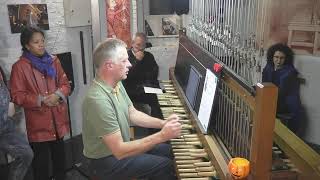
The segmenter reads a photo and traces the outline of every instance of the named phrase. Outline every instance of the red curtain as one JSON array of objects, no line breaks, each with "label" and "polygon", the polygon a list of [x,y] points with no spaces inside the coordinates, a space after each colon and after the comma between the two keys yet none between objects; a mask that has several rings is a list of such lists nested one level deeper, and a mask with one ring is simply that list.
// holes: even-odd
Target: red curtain
[{"label": "red curtain", "polygon": [[107,9],[106,13],[107,21],[107,37],[112,37],[120,39],[124,41],[130,48],[131,44],[131,40],[130,23],[130,0],[106,0]]}]

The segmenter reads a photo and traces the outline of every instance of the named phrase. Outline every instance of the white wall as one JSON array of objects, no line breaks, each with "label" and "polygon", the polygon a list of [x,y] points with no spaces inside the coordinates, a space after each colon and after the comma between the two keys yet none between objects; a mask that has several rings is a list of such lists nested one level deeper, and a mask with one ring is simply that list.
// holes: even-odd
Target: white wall
[{"label": "white wall", "polygon": [[79,33],[83,30],[84,40],[85,57],[87,70],[87,81],[90,82],[93,77],[92,72],[92,62],[91,58],[92,54],[91,26],[68,28],[65,26],[64,13],[63,0],[9,0],[11,1],[4,0],[0,0],[0,49],[0,60],[1,66],[5,68],[7,72],[10,72],[12,64],[16,62],[21,54],[20,38],[20,34],[11,34],[9,22],[7,4],[19,4],[38,3],[47,4],[50,28],[51,30],[45,31],[46,37],[46,48],[49,53],[54,53],[71,52],[72,54],[73,67],[75,83],[75,89],[71,96],[69,97],[70,103],[71,118],[73,134],[76,135],[81,133],[81,111],[80,107],[82,103],[82,98],[88,86],[83,84],[80,43]]},{"label": "white wall", "polygon": [[178,49],[178,37],[176,36],[160,36],[156,37],[148,37],[148,41],[152,43],[153,47],[149,48],[145,50],[151,52],[154,56],[157,63],[159,67],[159,75],[158,79],[163,80],[168,80],[169,78],[169,68],[175,66],[177,57]]},{"label": "white wall", "polygon": [[144,16],[145,12],[144,12],[145,10],[144,9],[146,5],[142,2],[144,2],[144,0],[136,0],[136,6],[137,6],[136,8],[137,12],[136,10],[137,16],[137,31],[140,32],[144,32],[144,20],[145,20]]},{"label": "white wall", "polygon": [[305,79],[306,83],[301,85],[300,93],[301,97],[302,104],[306,112],[307,116],[303,123],[304,123],[306,127],[306,131],[304,137],[304,139],[310,142],[320,145],[320,129],[319,131],[320,125],[320,94],[319,96],[320,84],[319,72],[320,66],[320,57],[296,55],[295,60],[295,65],[300,73],[301,77]]},{"label": "white wall", "polygon": [[[131,0],[131,35],[134,35],[138,30],[138,24],[137,26],[138,22],[137,18],[138,16],[138,2],[136,2],[140,0]],[[141,10],[140,8],[139,10]]]}]

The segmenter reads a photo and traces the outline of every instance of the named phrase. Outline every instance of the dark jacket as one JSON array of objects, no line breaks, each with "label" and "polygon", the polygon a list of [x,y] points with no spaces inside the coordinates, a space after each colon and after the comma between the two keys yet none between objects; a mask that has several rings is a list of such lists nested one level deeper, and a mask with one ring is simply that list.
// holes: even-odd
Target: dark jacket
[{"label": "dark jacket", "polygon": [[129,59],[129,60],[132,65],[132,66],[129,71],[127,78],[123,81],[124,87],[125,87],[128,94],[132,101],[139,101],[141,100],[141,96],[142,94],[143,96],[144,92],[143,86],[152,87],[160,88],[158,78],[159,72],[159,68],[152,54],[146,51],[144,53],[144,58],[140,61],[136,60],[136,59],[131,50],[128,51]]},{"label": "dark jacket", "polygon": [[4,133],[14,129],[13,122],[13,121],[8,115],[8,111],[10,99],[10,95],[5,83],[5,79],[3,77],[1,72],[0,74],[0,136]]},{"label": "dark jacket", "polygon": [[263,70],[262,77],[262,82],[271,82],[275,84],[279,89],[278,90],[277,113],[289,113],[292,117],[292,121],[297,123],[299,121],[301,112],[301,104],[299,92],[299,82],[297,78],[298,73],[292,64],[285,65],[280,69],[276,71],[275,71],[272,63],[268,63]]},{"label": "dark jacket", "polygon": [[58,58],[54,56],[52,65],[56,69],[57,75],[55,79],[48,76],[44,76],[41,72],[32,67],[31,62],[22,55],[19,60],[13,65],[10,80],[12,101],[18,105],[22,106],[24,108],[28,138],[30,142],[39,142],[55,140],[61,138],[69,132],[68,113],[66,102],[62,102],[58,105],[53,107],[49,107],[43,104],[39,106],[38,101],[38,95],[46,96],[53,93],[59,89],[66,98],[70,92],[70,86],[66,75],[62,68],[62,67]]}]

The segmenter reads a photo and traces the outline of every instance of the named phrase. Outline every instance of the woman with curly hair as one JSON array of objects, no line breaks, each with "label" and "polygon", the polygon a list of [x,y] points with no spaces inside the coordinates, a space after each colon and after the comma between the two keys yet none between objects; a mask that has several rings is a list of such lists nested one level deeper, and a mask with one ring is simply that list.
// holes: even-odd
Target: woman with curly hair
[{"label": "woman with curly hair", "polygon": [[267,54],[267,63],[263,70],[262,77],[262,82],[271,82],[279,88],[278,93],[277,110],[277,114],[284,114],[289,115],[290,119],[288,122],[288,128],[296,134],[300,125],[301,107],[301,103],[300,99],[299,90],[298,72],[295,68],[293,64],[294,58],[294,54],[292,50],[288,46],[284,44],[279,43],[273,45],[268,49]]}]

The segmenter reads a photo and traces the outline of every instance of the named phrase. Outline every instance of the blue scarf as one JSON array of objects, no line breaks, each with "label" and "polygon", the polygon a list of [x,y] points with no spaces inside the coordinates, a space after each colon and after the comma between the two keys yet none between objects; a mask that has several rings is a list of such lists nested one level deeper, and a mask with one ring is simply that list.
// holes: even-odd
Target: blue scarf
[{"label": "blue scarf", "polygon": [[53,59],[50,54],[49,55],[46,51],[42,57],[38,57],[34,55],[28,51],[24,51],[23,54],[23,56],[29,60],[30,60],[31,63],[33,67],[45,75],[47,75],[53,78],[57,77],[56,76],[56,71],[52,65],[53,61]]}]

